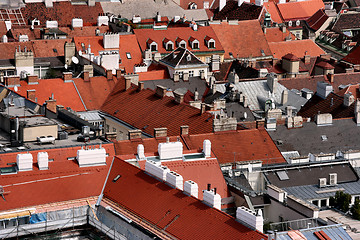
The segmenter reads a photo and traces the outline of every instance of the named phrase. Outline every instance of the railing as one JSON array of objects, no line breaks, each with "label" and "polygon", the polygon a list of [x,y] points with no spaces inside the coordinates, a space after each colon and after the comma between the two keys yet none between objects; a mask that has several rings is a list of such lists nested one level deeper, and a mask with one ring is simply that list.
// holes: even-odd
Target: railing
[{"label": "railing", "polygon": [[270,226],[270,230],[275,231],[275,230],[281,232],[281,231],[296,230],[304,229],[309,228],[318,227],[319,225],[316,219],[312,218],[305,218],[307,219],[302,219],[290,221],[281,222],[275,223],[271,223]]}]

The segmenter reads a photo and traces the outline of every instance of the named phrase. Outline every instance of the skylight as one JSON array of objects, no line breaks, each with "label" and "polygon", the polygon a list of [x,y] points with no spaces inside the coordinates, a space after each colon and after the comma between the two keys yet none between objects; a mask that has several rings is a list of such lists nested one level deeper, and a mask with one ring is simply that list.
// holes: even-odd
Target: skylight
[{"label": "skylight", "polygon": [[127,59],[132,59],[131,54],[130,52],[126,52],[126,55]]}]

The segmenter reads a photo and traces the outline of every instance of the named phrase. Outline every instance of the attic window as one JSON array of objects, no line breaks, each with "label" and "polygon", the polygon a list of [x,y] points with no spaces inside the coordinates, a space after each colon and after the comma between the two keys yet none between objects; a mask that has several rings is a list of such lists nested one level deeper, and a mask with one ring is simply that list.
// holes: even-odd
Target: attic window
[{"label": "attic window", "polygon": [[113,182],[116,182],[121,176],[122,175],[117,175],[113,180]]},{"label": "attic window", "polygon": [[166,42],[166,50],[168,51],[172,51],[174,47],[173,48],[173,43],[172,42],[168,42],[167,44]]},{"label": "attic window", "polygon": [[215,40],[209,37],[208,37],[205,39],[207,43],[207,47],[210,49],[214,49],[215,47]]},{"label": "attic window", "polygon": [[195,40],[192,44],[192,48],[195,49],[199,49],[199,44],[196,40],[196,43]]},{"label": "attic window", "polygon": [[185,48],[186,48],[186,43],[180,43],[180,47]]},{"label": "attic window", "polygon": [[323,141],[327,141],[328,140],[326,135],[321,135],[322,142]]},{"label": "attic window", "polygon": [[276,173],[280,180],[281,181],[288,180],[289,178],[286,172],[287,171],[277,171]]},{"label": "attic window", "polygon": [[0,174],[7,174],[16,173],[17,171],[16,172],[16,167],[3,167],[5,168],[0,168]]},{"label": "attic window", "polygon": [[56,50],[54,47],[53,52],[57,53],[58,52],[57,49]]},{"label": "attic window", "polygon": [[126,52],[126,55],[127,59],[132,59],[131,54],[130,52]]}]

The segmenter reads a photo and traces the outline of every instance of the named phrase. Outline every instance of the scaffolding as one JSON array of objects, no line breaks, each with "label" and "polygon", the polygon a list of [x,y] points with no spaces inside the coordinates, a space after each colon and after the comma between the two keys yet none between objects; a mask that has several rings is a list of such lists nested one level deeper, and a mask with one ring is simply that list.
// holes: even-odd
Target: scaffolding
[{"label": "scaffolding", "polygon": [[279,231],[279,232],[291,230],[297,230],[311,228],[320,226],[317,220],[313,218],[304,218],[306,219],[301,219],[297,220],[289,221],[275,223],[271,223],[270,226],[270,230],[275,231]]}]

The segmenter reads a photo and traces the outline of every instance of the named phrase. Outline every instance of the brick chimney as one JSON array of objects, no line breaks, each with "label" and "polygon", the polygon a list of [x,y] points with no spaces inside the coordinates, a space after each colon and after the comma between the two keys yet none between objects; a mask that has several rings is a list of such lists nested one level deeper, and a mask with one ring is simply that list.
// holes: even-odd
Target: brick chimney
[{"label": "brick chimney", "polygon": [[167,89],[168,88],[158,85],[157,86],[156,91],[156,95],[162,98],[166,95]]},{"label": "brick chimney", "polygon": [[111,69],[107,69],[106,72],[106,76],[107,80],[112,80],[113,76],[112,71]]},{"label": "brick chimney", "polygon": [[90,72],[88,71],[84,71],[83,74],[83,79],[85,82],[89,82],[90,80]]},{"label": "brick chimney", "polygon": [[36,90],[34,89],[30,89],[32,90],[27,90],[27,97],[30,101],[31,100],[35,102],[36,96]]},{"label": "brick chimney", "polygon": [[161,127],[163,128],[154,128],[154,134],[155,138],[162,137],[167,137],[167,128],[165,127]]},{"label": "brick chimney", "polygon": [[305,64],[309,64],[310,62],[311,56],[309,55],[305,55],[304,58],[304,62]]},{"label": "brick chimney", "polygon": [[189,133],[189,126],[185,125],[181,126],[180,127],[180,135],[188,135]]},{"label": "brick chimney", "polygon": [[68,82],[72,80],[72,72],[63,72],[63,78],[64,82]]},{"label": "brick chimney", "polygon": [[332,83],[334,82],[334,74],[333,73],[329,73],[328,76],[329,82]]},{"label": "brick chimney", "polygon": [[57,110],[56,105],[57,107],[57,102],[55,98],[54,100],[52,96],[51,98],[48,98],[50,99],[45,101],[46,103],[47,109],[49,109],[51,111],[56,113]]},{"label": "brick chimney", "polygon": [[34,84],[38,84],[38,76],[36,75],[28,75],[27,77],[27,81],[29,85]]},{"label": "brick chimney", "polygon": [[142,91],[144,88],[144,82],[139,82],[138,85],[138,91]]},{"label": "brick chimney", "polygon": [[201,115],[205,113],[206,111],[206,107],[205,103],[201,103],[200,112]]},{"label": "brick chimney", "polygon": [[140,129],[137,129],[133,130],[128,130],[128,136],[129,140],[136,139],[141,139],[142,131]]},{"label": "brick chimney", "polygon": [[184,102],[184,94],[179,93],[175,92],[173,92],[175,100],[176,103],[180,104]]},{"label": "brick chimney", "polygon": [[125,90],[128,90],[131,86],[131,79],[129,78],[125,78]]},{"label": "brick chimney", "polygon": [[6,86],[11,87],[16,86],[20,86],[20,76],[9,76],[5,77],[5,82]]},{"label": "brick chimney", "polygon": [[116,69],[116,78],[119,79],[121,78],[122,71],[120,70],[122,69]]}]

